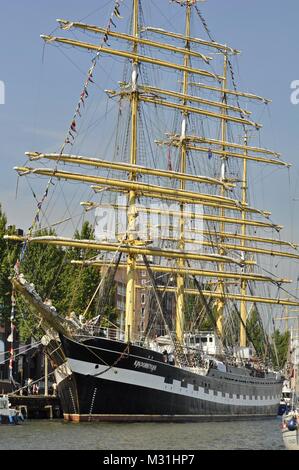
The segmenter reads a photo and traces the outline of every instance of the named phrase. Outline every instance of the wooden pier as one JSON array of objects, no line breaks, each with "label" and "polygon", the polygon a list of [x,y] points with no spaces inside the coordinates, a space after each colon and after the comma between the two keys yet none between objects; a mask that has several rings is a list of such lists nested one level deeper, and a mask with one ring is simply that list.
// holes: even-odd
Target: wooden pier
[{"label": "wooden pier", "polygon": [[24,396],[10,395],[9,399],[12,408],[15,408],[21,411],[26,418],[31,419],[58,419],[63,418],[59,398],[54,396],[46,396],[40,395]]}]

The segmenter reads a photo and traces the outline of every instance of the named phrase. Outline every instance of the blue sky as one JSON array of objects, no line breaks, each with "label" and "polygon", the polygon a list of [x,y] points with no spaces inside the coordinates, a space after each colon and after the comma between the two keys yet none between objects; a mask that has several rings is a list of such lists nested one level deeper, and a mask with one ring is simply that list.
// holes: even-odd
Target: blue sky
[{"label": "blue sky", "polygon": [[[39,34],[52,32],[56,26],[56,17],[78,20],[88,17],[85,21],[106,25],[114,1],[96,0],[74,1],[60,0],[42,1],[30,0],[15,0],[2,3],[1,16],[0,80],[4,81],[6,86],[6,104],[0,106],[1,165],[0,180],[0,199],[11,223],[26,227],[33,212],[32,199],[24,184],[20,184],[17,201],[15,197],[17,179],[12,166],[24,164],[23,152],[33,149],[42,150],[60,144],[82,87],[83,78],[67,60],[55,48],[47,47],[45,52]],[[298,31],[299,3],[295,0],[249,0],[208,0],[199,5],[216,39],[240,49],[243,53],[238,59],[238,71],[237,78],[241,88],[274,99],[269,112],[263,113],[263,144],[282,152],[286,160],[294,164],[289,176],[287,171],[274,172],[265,192],[258,190],[263,198],[263,207],[272,210],[275,221],[286,226],[289,237],[299,235],[295,219],[299,202],[289,202],[294,197],[299,197],[299,131],[299,107],[290,103],[290,83],[299,78],[298,46],[299,42]],[[170,5],[168,0],[145,0],[144,4],[153,6],[151,22],[157,24],[164,16],[168,18],[169,26],[176,26],[182,15],[180,7]],[[123,13],[127,18],[130,0],[124,0]],[[85,71],[87,63],[85,57],[77,65]],[[197,35],[204,35],[201,30]]]}]

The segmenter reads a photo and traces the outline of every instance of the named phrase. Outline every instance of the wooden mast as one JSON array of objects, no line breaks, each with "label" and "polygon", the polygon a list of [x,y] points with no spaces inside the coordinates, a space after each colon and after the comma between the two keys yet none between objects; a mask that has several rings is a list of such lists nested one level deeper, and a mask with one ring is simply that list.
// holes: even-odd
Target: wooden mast
[{"label": "wooden mast", "polygon": [[[120,266],[128,272],[126,315],[126,341],[130,341],[134,336],[135,292],[138,287],[134,274],[140,270],[139,256],[152,256],[174,261],[175,268],[167,268],[165,264],[153,266],[151,270],[158,273],[172,272],[177,278],[177,286],[164,290],[177,295],[176,335],[179,341],[183,342],[184,322],[184,295],[198,295],[198,290],[187,288],[184,281],[190,274],[205,277],[212,277],[217,283],[218,291],[203,291],[203,296],[220,301],[218,325],[222,332],[223,299],[240,302],[242,319],[246,323],[246,303],[260,302],[266,304],[298,306],[298,302],[289,299],[267,298],[249,295],[247,285],[250,281],[278,283],[289,281],[264,277],[242,267],[254,264],[251,257],[246,257],[246,253],[258,253],[269,256],[279,256],[299,259],[297,245],[259,236],[251,237],[246,227],[272,228],[279,232],[282,228],[269,220],[270,213],[247,206],[247,161],[288,167],[289,165],[279,159],[280,154],[263,148],[245,145],[228,141],[227,128],[229,122],[235,125],[261,127],[247,118],[251,113],[232,103],[230,97],[237,97],[269,103],[267,99],[251,94],[228,89],[227,76],[229,54],[237,54],[236,50],[220,44],[191,37],[191,9],[194,2],[190,0],[182,0],[181,4],[186,6],[186,21],[185,34],[180,35],[155,28],[144,28],[149,32],[181,41],[179,47],[142,37],[139,22],[139,0],[132,0],[133,10],[133,31],[131,35],[110,31],[110,35],[124,44],[131,43],[128,50],[90,44],[73,39],[43,36],[44,40],[130,60],[133,64],[131,84],[121,83],[119,92],[107,91],[113,97],[128,97],[131,107],[131,145],[129,162],[112,162],[74,155],[46,154],[31,153],[27,154],[32,161],[42,159],[120,171],[122,176],[114,179],[103,175],[88,175],[48,168],[15,168],[22,175],[36,174],[53,178],[92,184],[96,192],[105,190],[128,195],[128,233],[121,246],[117,243],[102,243],[55,237],[7,237],[7,239],[29,243],[46,244],[84,249],[93,249],[106,252],[123,252],[129,259]],[[139,101],[155,107],[160,106],[182,113],[182,129],[179,135],[166,134],[169,141],[156,143],[180,148],[180,172],[139,166],[137,156],[138,113]],[[138,196],[154,199],[175,201],[179,206],[176,214],[180,232],[177,249],[158,249],[151,245],[151,240],[142,243],[136,239],[136,219],[138,205],[137,200]],[[218,247],[216,254],[208,250],[186,251],[187,243],[200,243],[190,239],[184,221],[192,215],[186,211],[186,204],[199,204],[212,209],[200,216],[205,222],[214,222],[220,230],[216,233],[210,233],[208,229],[200,232],[209,239],[202,242],[202,247]],[[167,90],[146,84],[138,85],[138,67],[140,63],[150,64],[183,73],[182,90]],[[188,151],[198,152],[194,156],[205,157],[208,152],[222,159],[221,179],[186,174]],[[210,137],[187,135],[187,121],[189,114],[210,119],[221,124],[221,138],[217,140]],[[193,44],[202,45],[224,55],[224,77],[203,68],[194,64],[198,61],[210,62],[210,57],[192,49]],[[242,201],[234,199],[229,192],[239,181],[227,177],[225,167],[228,159],[236,158],[243,160]],[[170,52],[185,57],[180,63],[143,55],[139,45]],[[145,184],[138,175],[149,175],[178,181],[174,189],[167,184]],[[102,28],[59,20],[68,30],[70,26],[101,34],[106,31]],[[296,251],[292,253],[254,246],[250,243],[270,243],[286,245]],[[241,293],[224,293],[224,285],[239,276],[238,287],[241,281]],[[192,87],[214,92],[218,100],[207,99],[203,96],[193,96]],[[211,191],[204,191],[188,187],[188,182],[210,185]],[[208,82],[200,83],[190,83],[191,75],[202,77]],[[246,346],[246,329],[241,327],[240,338],[242,346]],[[244,259],[229,257],[229,251],[242,253]],[[243,227],[241,233],[232,229],[226,232],[231,225]],[[267,220],[248,217],[247,213],[257,214]],[[229,267],[234,264],[241,269],[241,274]],[[187,260],[194,261],[192,269],[187,268]],[[227,241],[233,239],[241,242],[237,245]],[[211,263],[203,270],[201,263]],[[213,189],[220,185],[220,192]],[[149,212],[155,209],[143,209]]]},{"label": "wooden mast", "polygon": [[[126,300],[125,327],[125,341],[129,342],[134,334],[135,306],[135,292],[136,280],[135,276],[136,272],[136,255],[132,253],[128,255],[127,264],[127,277]],[[131,144],[130,165],[137,165],[137,155],[138,107],[139,103],[138,94],[138,60],[134,58],[132,66],[132,83],[131,106]],[[130,189],[129,196],[128,223],[128,240],[134,245],[135,238],[136,216],[136,191]],[[138,38],[139,33],[138,21],[139,9],[139,0],[133,0],[133,36]],[[132,182],[136,181],[136,172],[130,172],[130,181]],[[138,43],[134,43],[133,48],[133,53],[137,55],[138,49]]]},{"label": "wooden mast", "polygon": [[[183,344],[184,336],[184,326],[185,304],[184,287],[185,289],[185,278],[183,274],[179,272],[177,276],[177,292],[176,315],[176,337],[179,342]],[[181,152],[180,173],[186,173],[187,163],[187,155],[186,140],[188,111],[183,111],[183,116],[181,132]],[[187,0],[186,3],[186,23],[185,32],[186,42],[185,47],[186,51],[190,51],[190,42],[188,38],[190,38],[191,18],[191,3]],[[185,227],[184,206],[183,202],[180,206],[180,233],[179,248],[182,252],[185,250]],[[185,69],[183,77],[183,94],[188,95],[188,69],[190,65],[190,54],[186,53],[184,59],[184,65]],[[178,266],[183,271],[185,267],[185,262],[183,259],[179,259]],[[186,187],[185,181],[180,181],[180,190],[184,191]],[[183,106],[187,106],[187,102],[184,98],[183,102]]]},{"label": "wooden mast", "polygon": [[[222,294],[222,298],[218,299],[217,304],[217,330],[221,338],[223,335],[224,309],[225,302],[224,301],[224,296],[225,292],[223,280],[219,278],[218,291]],[[224,54],[224,61],[223,74],[224,78],[223,83],[223,103],[227,104],[227,96],[225,91],[227,87],[227,72],[228,60],[227,51]],[[225,153],[227,148],[223,145],[222,149],[224,153],[221,159],[221,175],[220,180],[224,183],[226,180],[226,173],[227,157]],[[222,118],[221,127],[221,138],[222,142],[226,142],[227,138],[227,120]],[[225,209],[221,207],[220,212],[220,217],[224,220],[220,222],[220,232],[223,233],[225,232]],[[225,189],[222,185],[221,190],[221,196],[224,197],[226,193]],[[224,255],[225,251],[222,246],[221,246],[219,251],[220,255]],[[221,272],[225,270],[223,264],[219,264],[219,271]],[[221,236],[221,245],[224,240]],[[227,114],[227,109],[223,112]]]},{"label": "wooden mast", "polygon": [[[240,328],[240,347],[242,348],[246,347],[247,339],[246,331],[247,313],[247,306],[245,301],[241,299],[240,308],[241,321]],[[242,193],[242,203],[247,203],[247,159],[243,159],[243,170]],[[244,249],[246,245],[245,236],[246,238],[246,225],[244,222],[241,227],[242,240],[241,241],[241,249]],[[241,294],[242,298],[246,298],[247,292],[247,282],[244,278],[241,281]],[[248,143],[247,131],[244,140],[245,149],[244,153],[247,154],[246,147]],[[246,215],[245,211],[242,211],[242,221],[245,222],[246,220]],[[245,251],[243,251],[244,261],[245,259]],[[244,266],[244,273],[245,271],[245,264]]]}]

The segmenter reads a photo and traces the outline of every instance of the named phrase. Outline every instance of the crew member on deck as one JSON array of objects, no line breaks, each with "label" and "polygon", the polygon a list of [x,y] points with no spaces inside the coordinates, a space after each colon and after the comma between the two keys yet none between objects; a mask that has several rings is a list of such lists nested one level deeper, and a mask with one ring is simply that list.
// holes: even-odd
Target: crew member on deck
[{"label": "crew member on deck", "polygon": [[168,356],[168,363],[173,366],[175,365],[175,358],[173,353],[170,353]]},{"label": "crew member on deck", "polygon": [[167,350],[164,350],[163,353],[163,362],[166,363],[169,361],[168,353]]}]

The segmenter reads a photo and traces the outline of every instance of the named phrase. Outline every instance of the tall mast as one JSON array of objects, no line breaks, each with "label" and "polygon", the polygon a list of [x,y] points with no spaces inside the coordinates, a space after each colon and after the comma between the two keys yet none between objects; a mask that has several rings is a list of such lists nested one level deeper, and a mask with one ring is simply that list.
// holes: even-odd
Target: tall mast
[{"label": "tall mast", "polygon": [[[246,347],[247,338],[246,337],[246,330],[245,326],[247,321],[247,308],[245,300],[241,300],[240,309],[241,320],[240,331],[240,347]],[[242,192],[242,204],[246,206],[247,200],[247,159],[244,157],[243,164]],[[245,241],[246,233],[246,211],[242,210],[242,220],[244,223],[242,224],[241,233],[243,238],[240,245],[244,248],[246,245],[246,239]],[[247,293],[247,281],[243,279],[241,281],[241,296],[245,297]],[[244,139],[244,144],[246,148],[248,144],[248,137],[246,131]],[[245,148],[244,154],[247,155],[247,151]],[[244,256],[245,258],[245,252],[243,252]],[[245,270],[245,264],[244,266],[244,272]]]},{"label": "tall mast", "polygon": [[[135,276],[136,268],[136,254],[129,254],[127,262],[127,279],[126,300],[125,335],[125,340],[129,342],[134,332],[135,306],[135,298],[136,280]],[[137,161],[137,138],[138,116],[138,107],[139,103],[138,90],[138,61],[137,59],[133,61],[132,68],[132,82],[131,105],[131,142],[130,165],[136,165]],[[128,237],[133,246],[135,239],[136,215],[136,192],[132,189],[129,193],[128,226]],[[138,22],[139,8],[139,0],[133,0],[133,36],[138,38],[139,34]],[[133,47],[133,53],[137,55],[138,49],[138,43],[136,42]],[[130,174],[130,179],[132,182],[136,180],[136,173],[132,172]]]},{"label": "tall mast", "polygon": [[[133,11],[133,27],[130,35],[110,30],[108,35],[122,43],[120,49],[67,38],[52,36],[42,36],[46,42],[62,44],[115,57],[119,57],[132,61],[131,84],[120,82],[120,91],[106,90],[110,97],[128,98],[130,102],[130,155],[127,162],[110,162],[108,158],[101,160],[85,156],[31,152],[26,155],[32,161],[47,160],[89,167],[104,168],[105,174],[94,175],[61,170],[57,163],[54,168],[15,167],[20,176],[39,175],[54,179],[90,184],[95,192],[110,191],[128,196],[128,227],[126,239],[121,243],[82,240],[53,236],[7,236],[6,239],[26,243],[51,245],[113,253],[122,252],[128,257],[120,267],[127,271],[125,334],[126,341],[133,340],[135,331],[136,295],[137,289],[145,287],[137,284],[136,272],[145,266],[139,262],[140,256],[160,257],[164,260],[175,260],[176,266],[172,273],[177,275],[177,286],[156,285],[156,290],[177,295],[176,323],[175,328],[178,341],[182,344],[184,336],[185,295],[198,297],[199,291],[186,285],[184,279],[194,275],[213,279],[212,284],[217,290],[203,290],[201,296],[217,300],[217,324],[219,332],[223,335],[224,302],[229,301],[240,302],[242,322],[240,333],[240,345],[246,347],[246,302],[299,307],[298,299],[253,296],[246,285],[252,281],[279,284],[288,280],[262,276],[246,267],[256,265],[246,253],[255,253],[270,256],[299,259],[297,247],[294,243],[259,236],[251,237],[246,227],[271,228],[279,232],[283,227],[268,220],[271,213],[248,205],[247,172],[247,161],[273,165],[291,166],[279,159],[280,154],[267,149],[248,145],[246,136],[244,145],[228,140],[228,123],[257,128],[262,127],[250,119],[251,112],[231,103],[229,97],[234,96],[269,103],[265,98],[249,93],[228,89],[229,56],[239,51],[220,44],[191,37],[191,12],[196,0],[176,0],[181,5],[186,7],[185,34],[170,33],[159,28],[140,28],[139,19],[140,0],[131,0]],[[139,102],[170,109],[182,113],[181,130],[178,135],[167,134],[167,141],[155,141],[159,145],[180,148],[180,171],[138,165],[138,122]],[[176,249],[158,248],[137,240],[136,229],[137,208],[138,213],[145,210],[136,206],[139,194],[146,198],[170,201],[174,201],[179,207],[174,216],[179,218],[179,233],[177,238],[161,238],[178,243]],[[143,63],[181,72],[183,80],[180,92],[138,83],[139,64]],[[199,152],[201,157],[212,152],[214,157],[221,158],[221,173],[219,178],[197,175],[192,171],[187,174],[188,151]],[[209,137],[188,135],[188,116],[203,116],[217,122],[221,136],[220,140]],[[208,237],[201,243],[203,248],[214,248],[218,241],[218,253],[202,249],[186,249],[188,243],[198,244],[198,240],[193,239],[183,220],[193,217],[208,222],[213,222],[217,227],[217,234],[204,229],[193,231]],[[191,56],[202,60],[207,64],[212,58],[192,49],[192,44],[199,44],[214,49],[224,57],[224,77],[191,63]],[[228,193],[228,189],[235,188],[238,180],[227,178],[227,159],[243,159],[242,201]],[[106,29],[90,25],[62,20],[58,20],[64,30],[77,28],[100,34],[106,33]],[[182,60],[165,60],[150,53],[146,55],[140,50],[141,46],[172,52]],[[180,46],[140,37],[146,31],[179,40]],[[151,184],[140,181],[140,175],[154,176],[177,182],[174,189],[167,184]],[[188,181],[198,184],[220,186],[222,190],[190,191]],[[192,86],[215,92],[220,99],[210,99],[192,93]],[[186,205],[194,204],[210,208],[201,216],[187,212]],[[236,278],[240,283],[241,293],[228,293],[224,287]],[[164,274],[169,271],[166,262],[151,267],[151,271]],[[269,243],[288,247],[294,251],[268,249],[261,245]],[[189,80],[193,77],[206,77],[210,80],[194,84]],[[105,172],[111,170],[121,173],[117,178],[110,178]],[[241,266],[245,272],[232,271],[231,265]],[[229,251],[241,253],[235,257],[228,256]],[[85,201],[84,206],[91,208],[96,205]],[[153,209],[147,209],[145,213],[158,213]],[[213,86],[215,80],[223,85]],[[230,216],[231,210],[239,215]],[[187,261],[193,261],[192,266],[187,265]],[[260,216],[253,218],[246,213]],[[128,51],[127,43],[133,44]],[[159,214],[165,211],[162,205]],[[240,240],[238,244],[230,240]]]},{"label": "tall mast", "polygon": [[[221,337],[223,336],[224,302],[224,284],[223,280],[220,280],[218,286],[218,292],[222,293],[222,298],[219,299],[217,303],[217,331]],[[227,105],[227,96],[226,92],[227,86],[227,70],[228,60],[227,51],[224,54],[224,60],[223,77],[224,77],[222,89],[223,89],[223,103]],[[226,146],[224,144],[222,149],[225,155],[221,159],[221,181],[224,183],[226,179],[226,173],[227,157],[225,154],[226,150]],[[221,141],[225,143],[227,139],[227,121],[224,117],[221,122]],[[225,233],[225,222],[220,222],[220,233]],[[224,220],[225,218],[225,209],[221,208],[220,211],[220,217]],[[221,197],[225,196],[226,191],[223,185],[221,191]],[[219,271],[222,272],[225,270],[223,264],[219,264]],[[221,247],[219,251],[220,256],[225,254],[225,250]],[[221,237],[221,244],[226,241]],[[224,112],[227,116],[227,108]]]},{"label": "tall mast", "polygon": [[[178,267],[182,270],[182,275],[180,272],[177,276],[177,292],[176,315],[176,337],[179,342],[183,344],[184,332],[185,297],[184,295],[185,279],[183,272],[185,265],[185,261],[181,258],[178,263]],[[187,146],[186,142],[187,122],[188,112],[183,110],[183,116],[181,132],[181,154],[180,173],[186,173],[187,161]],[[188,52],[190,49],[190,41],[189,41],[191,30],[191,4],[189,0],[186,0],[186,22],[185,35],[187,39],[186,41],[185,48]],[[180,206],[180,232],[179,249],[184,252],[185,246],[185,229],[184,206],[183,202]],[[188,95],[188,72],[185,70],[183,78],[183,94]],[[184,67],[188,68],[190,65],[190,54],[186,53],[184,57]],[[180,181],[180,189],[185,191],[186,185],[185,181]],[[183,99],[183,105],[187,106],[187,100]]]}]

